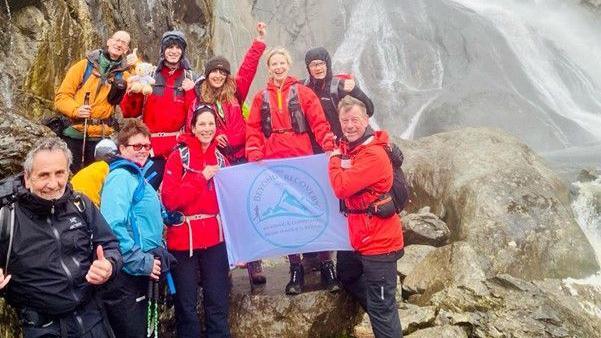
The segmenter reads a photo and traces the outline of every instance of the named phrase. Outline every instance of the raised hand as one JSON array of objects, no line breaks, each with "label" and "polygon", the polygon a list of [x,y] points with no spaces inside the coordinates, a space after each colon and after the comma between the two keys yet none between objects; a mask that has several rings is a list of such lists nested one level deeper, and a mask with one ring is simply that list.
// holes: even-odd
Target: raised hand
[{"label": "raised hand", "polygon": [[264,37],[266,33],[266,24],[263,22],[258,22],[256,26],[256,28],[258,35],[256,39],[262,41],[264,41]]},{"label": "raised hand", "polygon": [[88,283],[95,285],[100,285],[105,283],[109,279],[112,274],[112,264],[105,258],[103,249],[101,245],[98,245],[96,249],[96,254],[97,258],[93,261],[91,266],[86,275],[86,279]]},{"label": "raised hand", "polygon": [[343,90],[348,93],[350,93],[354,88],[356,84],[354,79],[351,75],[351,78],[347,79],[344,80],[343,86]]}]

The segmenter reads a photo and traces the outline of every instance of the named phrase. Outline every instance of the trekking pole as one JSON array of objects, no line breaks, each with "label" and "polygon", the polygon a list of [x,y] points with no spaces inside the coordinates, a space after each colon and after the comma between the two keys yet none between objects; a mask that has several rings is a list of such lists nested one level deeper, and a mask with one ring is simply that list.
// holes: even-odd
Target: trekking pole
[{"label": "trekking pole", "polygon": [[[84,120],[83,134],[82,147],[81,163],[81,167],[83,168],[85,160],[85,153],[87,134],[88,120],[87,116]],[[88,105],[89,107],[89,100],[90,92],[86,92],[84,98],[84,105]]]}]

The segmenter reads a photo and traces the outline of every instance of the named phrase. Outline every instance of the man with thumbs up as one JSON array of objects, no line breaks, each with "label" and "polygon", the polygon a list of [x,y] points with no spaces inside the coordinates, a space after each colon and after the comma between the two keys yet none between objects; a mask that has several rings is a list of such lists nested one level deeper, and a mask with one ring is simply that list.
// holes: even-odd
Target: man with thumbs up
[{"label": "man with thumbs up", "polygon": [[92,202],[86,196],[75,193],[68,183],[69,167],[72,157],[67,145],[57,137],[40,139],[28,154],[24,163],[24,173],[8,182],[13,188],[12,202],[4,206],[1,216],[8,207],[9,217],[0,217],[0,229],[11,229],[8,236],[0,236],[0,294],[16,309],[22,324],[24,337],[111,337],[112,333],[95,298],[96,288],[111,279],[122,267],[122,259],[118,249],[118,243],[106,222]]}]

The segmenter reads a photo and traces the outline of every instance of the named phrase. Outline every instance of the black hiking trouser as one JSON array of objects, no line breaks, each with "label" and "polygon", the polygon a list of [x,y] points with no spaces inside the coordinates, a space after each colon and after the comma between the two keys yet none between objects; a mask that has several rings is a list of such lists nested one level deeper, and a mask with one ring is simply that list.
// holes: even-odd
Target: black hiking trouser
[{"label": "black hiking trouser", "polygon": [[57,338],[61,337],[76,338],[106,338],[111,337],[109,330],[101,312],[100,308],[96,302],[92,300],[73,312],[62,316],[49,316],[26,309],[22,309],[19,314],[20,319],[23,324],[23,338]]},{"label": "black hiking trouser", "polygon": [[101,138],[87,138],[85,144],[85,152],[83,165],[82,162],[83,139],[77,139],[62,135],[61,137],[66,143],[72,154],[72,163],[70,169],[73,174],[77,173],[81,169],[95,161],[94,154],[95,149],[96,145],[100,142]]},{"label": "black hiking trouser", "polygon": [[177,292],[174,297],[177,338],[196,338],[201,337],[201,327],[196,309],[198,297],[199,277],[200,271],[200,284],[203,294],[204,320],[206,328],[206,337],[230,337],[228,321],[229,301],[229,281],[228,277],[229,269],[225,242],[205,249],[195,249],[191,258],[188,251],[170,251],[177,260],[177,264],[171,270]]},{"label": "black hiking trouser", "polygon": [[354,297],[368,314],[375,338],[395,338],[402,337],[402,330],[395,297],[397,286],[397,268],[396,261],[399,255],[394,255],[387,259],[380,254],[376,260],[353,251],[337,251],[337,271],[338,279],[344,289]]},{"label": "black hiking trouser", "polygon": [[134,276],[121,271],[109,283],[103,286],[101,296],[110,325],[114,333],[116,338],[129,338],[146,337],[147,324],[146,313],[148,301],[146,297],[149,280],[149,276]]}]

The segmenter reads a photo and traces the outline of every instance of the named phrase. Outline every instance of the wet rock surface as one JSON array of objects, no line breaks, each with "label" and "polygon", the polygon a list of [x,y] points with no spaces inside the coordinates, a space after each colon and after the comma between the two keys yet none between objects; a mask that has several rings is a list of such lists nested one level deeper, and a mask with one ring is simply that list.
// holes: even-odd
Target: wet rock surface
[{"label": "wet rock surface", "polygon": [[409,213],[425,206],[431,206],[431,212],[441,218],[451,230],[450,242],[461,240],[469,243],[482,261],[482,269],[489,276],[504,273],[527,279],[582,277],[592,274],[599,269],[594,253],[584,234],[576,222],[570,206],[569,195],[566,185],[545,165],[544,161],[529,148],[515,138],[501,131],[487,128],[468,128],[460,130],[438,134],[413,141],[398,140],[405,155],[404,171],[412,188],[412,201],[408,208]]}]

